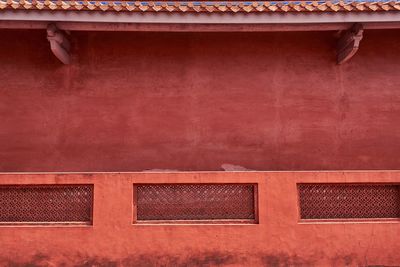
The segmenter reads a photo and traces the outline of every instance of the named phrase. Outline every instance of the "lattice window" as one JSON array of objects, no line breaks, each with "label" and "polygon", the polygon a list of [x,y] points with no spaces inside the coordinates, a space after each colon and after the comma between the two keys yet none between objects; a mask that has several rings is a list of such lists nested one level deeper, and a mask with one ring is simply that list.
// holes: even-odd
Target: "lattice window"
[{"label": "lattice window", "polygon": [[256,186],[247,184],[148,184],[136,186],[137,221],[171,221],[184,220],[195,221],[199,220],[234,221],[242,221],[255,222],[256,218],[256,204],[255,197]]},{"label": "lattice window", "polygon": [[93,197],[93,185],[0,185],[0,223],[8,223],[12,224],[19,223],[79,223],[90,224],[92,221]]},{"label": "lattice window", "polygon": [[298,184],[300,207],[300,214],[302,219],[362,219],[367,218],[371,219],[386,218],[400,218],[400,185],[386,184]]}]

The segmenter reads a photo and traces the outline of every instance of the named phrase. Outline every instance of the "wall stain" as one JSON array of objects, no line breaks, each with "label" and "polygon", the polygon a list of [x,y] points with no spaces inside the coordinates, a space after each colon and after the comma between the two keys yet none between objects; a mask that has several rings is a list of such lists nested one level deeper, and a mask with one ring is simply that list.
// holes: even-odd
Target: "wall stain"
[{"label": "wall stain", "polygon": [[[259,260],[260,264],[255,266],[278,267],[303,267],[321,266],[319,262],[320,258],[310,259],[305,259],[296,255],[290,255],[285,253],[271,254],[233,254],[228,252],[212,251],[197,253],[193,253],[186,256],[179,256],[167,254],[151,254],[153,253],[134,255],[130,255],[121,259],[112,259],[104,257],[91,256],[79,254],[71,255],[67,258],[51,257],[47,255],[39,253],[32,256],[29,260],[23,261],[16,259],[0,259],[0,266],[9,267],[66,267],[70,266],[83,267],[126,267],[124,266],[145,267],[180,267],[221,266],[235,265],[236,266],[245,266],[249,264],[249,259],[253,262]],[[358,264],[357,259],[354,255],[341,255],[331,259],[330,266],[334,267],[339,266],[378,267],[394,267],[385,265],[363,265]]]},{"label": "wall stain", "polygon": [[332,266],[362,266],[362,265],[358,263],[357,256],[353,254],[348,254],[350,255],[341,255],[337,256],[331,260],[331,262]]},{"label": "wall stain", "polygon": [[270,267],[302,267],[306,267],[315,266],[315,263],[311,260],[307,259],[307,260],[300,257],[296,255],[289,255],[284,253],[281,253],[277,254],[273,254],[261,255],[260,257],[262,261],[263,266]]},{"label": "wall stain", "polygon": [[171,266],[182,267],[186,266],[190,267],[203,266],[221,266],[236,263],[238,259],[233,255],[228,253],[216,252],[203,252],[205,253],[191,254],[188,256],[183,256],[181,257],[169,255],[159,255],[145,254],[134,256],[129,257],[121,261],[122,266]]},{"label": "wall stain", "polygon": [[186,266],[190,267],[205,266],[221,266],[234,263],[238,260],[233,255],[220,252],[203,252],[205,253],[192,254],[180,257],[166,254],[159,255],[149,254],[132,255],[122,259],[112,259],[104,257],[88,256],[78,254],[68,260],[61,260],[56,258],[52,259],[48,256],[43,254],[36,254],[30,259],[26,261],[10,260],[0,259],[0,266],[13,267],[41,267],[66,266],[89,267],[108,267],[131,266],[139,267],[144,266],[148,267],[155,266],[167,266],[182,267]]}]

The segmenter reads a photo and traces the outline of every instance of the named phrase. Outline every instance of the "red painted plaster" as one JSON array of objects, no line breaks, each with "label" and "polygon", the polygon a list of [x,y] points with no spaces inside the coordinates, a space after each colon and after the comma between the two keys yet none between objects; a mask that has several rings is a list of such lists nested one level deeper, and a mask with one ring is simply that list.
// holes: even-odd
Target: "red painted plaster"
[{"label": "red painted plaster", "polygon": [[[400,182],[400,172],[236,172],[188,173],[64,174],[0,174],[0,184],[52,184],[77,183],[94,184],[94,203],[93,226],[0,226],[0,266],[7,266],[258,266],[398,266],[400,262],[399,245],[400,225],[399,221],[382,221],[312,222],[306,223],[299,221],[298,200],[296,183],[318,182],[377,183]],[[153,225],[133,224],[133,184],[150,183],[211,183],[254,183],[258,184],[259,224],[231,225],[227,224],[215,225],[187,224]]]},{"label": "red painted plaster", "polygon": [[44,31],[2,31],[0,41],[0,171],[129,171],[149,169],[218,170],[223,163],[241,165],[249,169],[266,170],[358,169],[398,169],[400,165],[400,123],[400,76],[399,30],[366,31],[358,53],[346,64],[339,66],[335,64],[335,38],[333,32],[265,33],[115,33],[72,32],[71,38],[73,45],[72,64],[64,67],[51,53]]}]

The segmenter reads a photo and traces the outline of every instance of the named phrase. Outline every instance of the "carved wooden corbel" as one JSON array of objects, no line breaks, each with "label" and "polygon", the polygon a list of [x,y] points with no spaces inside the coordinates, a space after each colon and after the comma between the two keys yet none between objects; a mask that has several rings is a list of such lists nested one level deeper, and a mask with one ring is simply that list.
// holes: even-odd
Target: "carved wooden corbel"
[{"label": "carved wooden corbel", "polygon": [[358,23],[356,23],[348,30],[342,33],[338,41],[337,46],[337,64],[341,64],[347,61],[354,56],[357,51],[359,47],[360,42],[363,37],[363,28],[362,24]]},{"label": "carved wooden corbel", "polygon": [[50,46],[53,53],[61,62],[65,64],[69,64],[70,62],[70,43],[65,33],[59,29],[57,28],[55,24],[49,24],[47,28],[47,38],[50,43]]}]

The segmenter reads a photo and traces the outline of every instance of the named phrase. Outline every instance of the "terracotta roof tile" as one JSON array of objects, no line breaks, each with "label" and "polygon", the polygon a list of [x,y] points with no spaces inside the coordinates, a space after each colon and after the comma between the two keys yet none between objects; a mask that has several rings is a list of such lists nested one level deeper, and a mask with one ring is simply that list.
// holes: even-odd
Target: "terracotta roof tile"
[{"label": "terracotta roof tile", "polygon": [[265,12],[361,12],[394,11],[400,10],[400,0],[392,1],[375,1],[371,0],[363,1],[359,0],[325,1],[231,1],[219,1],[215,2],[205,1],[178,1],[173,2],[169,1],[114,1],[106,0],[82,1],[68,0],[64,1],[58,0],[0,0],[0,10],[8,9],[25,10],[69,10],[73,11],[82,10],[92,11],[137,12],[200,12],[204,13],[225,12],[243,12],[247,13],[252,12],[256,13]]}]

